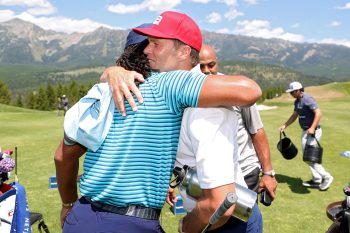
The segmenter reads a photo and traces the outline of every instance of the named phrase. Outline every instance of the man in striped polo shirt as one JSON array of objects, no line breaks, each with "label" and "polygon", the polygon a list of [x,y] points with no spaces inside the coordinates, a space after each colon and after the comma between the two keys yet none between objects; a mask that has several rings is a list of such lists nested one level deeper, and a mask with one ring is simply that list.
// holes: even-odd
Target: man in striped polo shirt
[{"label": "man in striped polo shirt", "polygon": [[[123,232],[163,232],[158,219],[160,211],[165,201],[167,191],[175,158],[178,141],[182,115],[185,108],[190,106],[194,107],[244,105],[251,105],[260,97],[261,91],[258,85],[252,80],[242,76],[223,76],[211,78],[199,73],[193,73],[183,70],[189,70],[198,63],[198,55],[202,42],[201,33],[197,25],[191,18],[184,14],[169,11],[161,14],[150,28],[137,28],[133,31],[149,36],[149,43],[144,51],[150,63],[151,68],[161,71],[182,70],[178,71],[155,73],[145,80],[134,72],[128,72],[119,67],[110,67],[102,75],[108,78],[114,76],[117,72],[137,77],[143,83],[139,85],[140,90],[143,95],[143,104],[131,105],[127,103],[120,113],[113,109],[111,124],[106,126],[109,130],[101,145],[95,150],[88,144],[83,145],[88,148],[84,162],[84,173],[80,181],[80,192],[82,197],[74,204],[78,197],[74,181],[78,171],[79,156],[85,149],[81,146],[60,144],[55,155],[56,171],[60,195],[63,203],[63,214],[69,212],[65,222],[63,232],[89,232],[104,231]],[[104,104],[98,101],[89,110],[92,116],[101,109],[95,109]],[[117,101],[117,106],[125,102]],[[129,95],[129,100],[135,96]],[[88,138],[95,135],[85,135]]]}]

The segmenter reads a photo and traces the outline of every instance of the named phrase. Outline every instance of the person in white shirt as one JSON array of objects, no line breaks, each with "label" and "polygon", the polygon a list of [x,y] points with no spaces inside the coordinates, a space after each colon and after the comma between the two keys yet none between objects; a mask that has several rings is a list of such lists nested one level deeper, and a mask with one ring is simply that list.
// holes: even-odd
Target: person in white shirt
[{"label": "person in white shirt", "polygon": [[[248,108],[241,108],[234,105],[234,111],[236,112],[238,119],[238,137],[237,135],[238,145],[239,163],[243,173],[245,181],[250,189],[256,192],[260,192],[265,189],[270,195],[273,201],[276,194],[277,182],[275,178],[275,173],[272,167],[269,144],[267,136],[265,132],[261,118],[256,106],[256,104]],[[209,75],[213,75],[222,74],[218,72],[218,59],[214,50],[210,45],[203,44],[199,55],[200,57],[200,68],[203,73]],[[263,175],[260,180],[259,177],[261,169]]]},{"label": "person in white shirt", "polygon": [[[197,232],[207,224],[206,220],[225,197],[227,193],[235,190],[236,183],[241,185],[247,188],[241,170],[238,164],[237,141],[237,133],[238,123],[237,116],[232,108],[187,108],[184,113],[181,127],[180,136],[175,166],[180,167],[187,165],[196,169],[199,183],[202,190],[202,195],[196,200],[188,195],[184,189],[178,188],[182,197],[184,207],[187,213],[183,220],[184,229],[190,230],[187,232]],[[227,211],[223,217],[218,222],[210,228],[210,232],[262,232],[262,216],[256,204],[253,211],[247,223],[232,217],[232,211]],[[172,192],[170,195],[169,201],[175,197]]]},{"label": "person in white shirt", "polygon": [[[241,185],[247,187],[238,161],[239,161],[243,146],[246,152],[249,148],[247,144],[248,139],[246,135],[242,134],[242,117],[232,108],[187,108],[184,113],[181,127],[179,143],[176,157],[175,166],[182,167],[185,165],[196,169],[199,184],[203,194],[196,200],[187,194],[185,189],[179,188],[185,210],[187,214],[180,223],[180,229],[185,229],[189,232],[198,232],[207,224],[207,220],[211,213],[215,211],[216,206],[223,200],[227,193],[235,190],[236,183]],[[252,214],[247,223],[241,221],[232,217],[232,211],[227,211],[217,224],[214,225],[209,229],[214,232],[262,232],[263,229],[261,213],[256,205]],[[200,68],[203,73],[210,74],[214,71],[217,75],[217,60],[211,59],[204,61],[202,52],[207,50],[208,46],[203,45],[200,54]],[[171,188],[166,201],[171,205],[176,201],[176,196]],[[260,170],[260,166],[258,159],[256,160]],[[195,67],[192,71],[198,71]],[[274,180],[273,176],[268,178]],[[249,161],[246,157],[244,160]]]}]

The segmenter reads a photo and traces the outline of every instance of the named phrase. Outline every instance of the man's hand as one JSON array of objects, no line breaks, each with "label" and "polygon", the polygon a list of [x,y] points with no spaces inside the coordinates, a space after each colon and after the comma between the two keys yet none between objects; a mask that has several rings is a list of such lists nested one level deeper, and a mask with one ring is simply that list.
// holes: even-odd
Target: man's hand
[{"label": "man's hand", "polygon": [[263,175],[260,180],[259,185],[258,192],[261,192],[263,190],[267,190],[267,191],[270,195],[273,201],[275,199],[276,195],[276,189],[278,184],[275,178],[276,177],[274,177]]},{"label": "man's hand", "polygon": [[175,192],[176,191],[172,188],[170,187],[169,186],[168,191],[166,198],[166,202],[171,206],[174,206],[174,202],[175,203],[177,202],[177,198]]},{"label": "man's hand", "polygon": [[315,128],[311,127],[307,130],[307,134],[312,136],[315,135]]},{"label": "man's hand", "polygon": [[134,71],[128,71],[121,67],[117,66],[109,67],[103,72],[100,78],[100,82],[108,82],[117,108],[122,115],[122,116],[126,116],[126,112],[124,102],[124,98],[127,100],[133,110],[133,111],[137,111],[137,107],[135,102],[131,93],[135,95],[139,103],[143,104],[143,98],[135,82],[136,81],[140,82],[144,82],[144,79],[142,75]]},{"label": "man's hand", "polygon": [[285,124],[279,127],[279,131],[282,132],[285,130],[286,126]]},{"label": "man's hand", "polygon": [[72,207],[62,207],[60,215],[61,228],[63,228],[64,223],[66,219],[66,218],[71,211],[72,209]]}]

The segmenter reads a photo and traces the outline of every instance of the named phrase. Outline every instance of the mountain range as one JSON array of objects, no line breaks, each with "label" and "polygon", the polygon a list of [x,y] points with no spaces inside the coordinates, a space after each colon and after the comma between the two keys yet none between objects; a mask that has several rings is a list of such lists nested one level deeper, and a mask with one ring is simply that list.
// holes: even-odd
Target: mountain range
[{"label": "mountain range", "polygon": [[[129,30],[119,30],[109,29],[101,27],[92,32],[86,33],[75,33],[69,34],[47,30],[28,22],[18,19],[12,20],[0,23],[0,65],[15,64],[38,65],[46,65],[59,68],[69,68],[105,65],[113,64],[116,57],[121,54],[126,37]],[[203,31],[204,42],[210,44],[216,49],[218,57],[221,61],[237,61],[252,62],[262,64],[275,65],[299,71],[309,75],[322,76],[335,81],[350,80],[350,48],[338,45],[310,43],[294,43],[289,41],[277,39],[266,39],[229,34],[225,34]]]}]

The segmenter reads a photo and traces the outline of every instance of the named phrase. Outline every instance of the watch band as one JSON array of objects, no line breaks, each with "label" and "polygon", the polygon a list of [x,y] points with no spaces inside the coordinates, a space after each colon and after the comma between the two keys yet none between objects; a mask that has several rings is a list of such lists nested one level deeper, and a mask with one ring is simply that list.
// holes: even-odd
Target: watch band
[{"label": "watch band", "polygon": [[263,175],[268,176],[275,177],[276,174],[274,170],[269,170],[271,171],[264,171],[266,172],[262,171],[262,173]]},{"label": "watch band", "polygon": [[62,207],[70,208],[74,206],[75,202],[70,202],[72,203],[62,203]]}]

